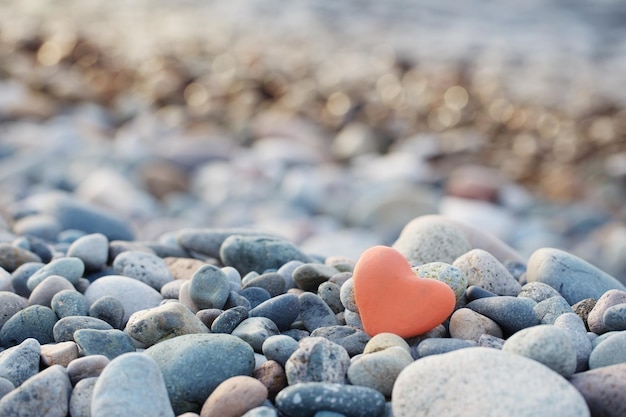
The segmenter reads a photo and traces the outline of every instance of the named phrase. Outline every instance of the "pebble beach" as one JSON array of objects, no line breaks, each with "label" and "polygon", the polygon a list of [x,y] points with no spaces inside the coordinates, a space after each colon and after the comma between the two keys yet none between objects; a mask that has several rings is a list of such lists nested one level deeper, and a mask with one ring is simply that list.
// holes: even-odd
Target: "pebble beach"
[{"label": "pebble beach", "polygon": [[341,417],[626,416],[626,140],[626,15],[618,0],[595,6],[547,1],[454,4],[427,0],[337,3],[258,1],[172,2],[3,1],[0,5],[0,417],[132,417]]}]

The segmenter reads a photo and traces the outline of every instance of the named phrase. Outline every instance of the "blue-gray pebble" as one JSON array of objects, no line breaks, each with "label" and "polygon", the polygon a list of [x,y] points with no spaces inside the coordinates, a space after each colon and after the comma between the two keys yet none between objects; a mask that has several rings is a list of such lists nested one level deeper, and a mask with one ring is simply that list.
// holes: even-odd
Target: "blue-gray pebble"
[{"label": "blue-gray pebble", "polygon": [[34,305],[26,308],[18,312],[7,321],[0,330],[0,344],[5,347],[15,346],[28,338],[34,338],[41,344],[54,343],[53,329],[58,319],[55,313],[48,307],[38,305]]},{"label": "blue-gray pebble", "polygon": [[73,341],[74,332],[80,329],[111,330],[112,326],[104,321],[93,317],[85,316],[71,316],[60,319],[55,325],[53,329],[54,341],[58,343],[68,341]]},{"label": "blue-gray pebble", "polygon": [[501,327],[505,334],[512,334],[524,328],[531,327],[540,323],[536,316],[532,305],[524,299],[510,296],[499,296],[495,297],[488,297],[475,300],[465,306],[493,320]]},{"label": "blue-gray pebble", "polygon": [[268,360],[273,360],[279,363],[284,368],[285,364],[289,358],[298,348],[298,342],[290,336],[282,335],[275,335],[267,338],[262,345],[262,352]]},{"label": "blue-gray pebble", "polygon": [[248,310],[244,307],[238,306],[229,309],[223,312],[218,316],[213,321],[211,325],[211,332],[216,333],[224,333],[228,334],[232,333],[235,328],[245,320],[248,318]]},{"label": "blue-gray pebble", "polygon": [[596,369],[601,367],[613,365],[626,362],[626,331],[622,331],[604,340],[593,349],[589,357],[589,369]]},{"label": "blue-gray pebble", "polygon": [[73,241],[68,248],[66,254],[70,257],[76,257],[82,260],[85,266],[86,272],[91,272],[99,270],[106,265],[109,254],[109,240],[103,233],[92,233],[80,237]]},{"label": "blue-gray pebble", "polygon": [[610,307],[605,310],[602,320],[606,328],[610,331],[619,331],[626,330],[626,303],[620,303],[622,304],[617,304]]},{"label": "blue-gray pebble", "polygon": [[249,287],[239,291],[239,294],[247,299],[250,303],[252,309],[265,301],[269,300],[271,297],[268,291],[262,288],[258,287]]},{"label": "blue-gray pebble", "polygon": [[341,383],[345,382],[346,374],[350,364],[350,357],[343,347],[324,338],[320,337],[308,337],[300,340],[298,349],[293,353],[286,363],[285,367],[285,371],[288,383],[291,385],[307,382],[320,382]]},{"label": "blue-gray pebble", "polygon": [[116,298],[112,296],[103,296],[94,301],[89,308],[88,315],[95,318],[102,320],[110,324],[113,328],[120,329],[122,328],[124,320],[125,312],[123,304]]},{"label": "blue-gray pebble", "polygon": [[8,291],[0,291],[0,328],[15,314],[19,311],[27,307],[27,303],[23,298],[16,294]]},{"label": "blue-gray pebble", "polygon": [[477,346],[477,342],[470,340],[451,338],[427,338],[418,344],[417,349],[417,353],[420,358],[433,355],[441,354],[453,351]]},{"label": "blue-gray pebble", "polygon": [[38,270],[42,268],[45,264],[41,262],[28,262],[19,266],[12,274],[12,284],[15,291],[20,296],[28,298],[31,292],[27,285],[28,279]]},{"label": "blue-gray pebble", "polygon": [[533,308],[538,319],[540,320],[541,324],[554,324],[554,321],[561,315],[567,313],[573,313],[573,310],[566,300],[562,296],[558,295],[539,302]]},{"label": "blue-gray pebble", "polygon": [[285,283],[284,279],[282,275],[276,272],[267,272],[247,280],[243,284],[242,288],[245,289],[255,287],[263,288],[269,293],[271,297],[274,297],[284,293],[285,291]]},{"label": "blue-gray pebble", "polygon": [[344,307],[341,301],[340,296],[341,290],[340,286],[332,282],[325,282],[320,284],[317,291],[318,296],[328,305],[335,314],[339,313],[344,311]]},{"label": "blue-gray pebble", "polygon": [[239,324],[231,333],[234,336],[238,337],[249,344],[253,348],[255,352],[260,353],[262,349],[263,342],[269,337],[280,333],[275,323],[270,319],[263,317],[249,317]]},{"label": "blue-gray pebble", "polygon": [[308,291],[317,292],[319,285],[329,280],[334,275],[340,273],[337,269],[329,265],[313,263],[308,263],[298,267],[293,271],[292,276],[295,283],[301,290]]},{"label": "blue-gray pebble", "polygon": [[27,282],[27,288],[31,291],[44,280],[51,275],[57,275],[61,276],[67,280],[72,284],[76,284],[83,275],[84,271],[84,264],[79,258],[71,257],[63,257],[52,261],[36,271],[30,276]]},{"label": "blue-gray pebble", "polygon": [[363,330],[349,326],[336,325],[338,326],[334,326],[320,327],[311,332],[311,337],[323,337],[343,347],[351,357],[362,353],[366,345],[370,338]]},{"label": "blue-gray pebble", "polygon": [[320,327],[336,326],[341,324],[335,314],[330,308],[320,297],[315,294],[306,292],[299,297],[300,307],[300,315],[301,319],[304,323],[305,328],[310,332]]},{"label": "blue-gray pebble", "polygon": [[264,317],[268,318],[274,322],[280,331],[287,330],[296,319],[300,312],[300,303],[298,298],[295,294],[287,293],[271,298],[252,309],[249,312],[250,317]]},{"label": "blue-gray pebble", "polygon": [[57,292],[53,297],[51,301],[51,308],[59,318],[71,316],[87,316],[89,312],[89,304],[83,294],[73,289],[68,289]]},{"label": "blue-gray pebble", "polygon": [[79,329],[73,333],[73,339],[80,348],[85,356],[94,355],[102,355],[110,359],[117,357],[125,353],[135,352],[135,348],[129,335],[117,329],[104,330],[86,329]]},{"label": "blue-gray pebble", "polygon": [[192,276],[188,289],[189,295],[199,309],[208,309],[213,308],[222,309],[226,303],[229,296],[230,290],[229,280],[225,273],[219,268],[213,265],[206,264],[199,268]]},{"label": "blue-gray pebble", "polygon": [[0,377],[7,379],[16,387],[20,385],[25,381],[39,372],[40,356],[40,343],[35,339],[30,338],[25,340],[20,344],[10,348],[0,353]]},{"label": "blue-gray pebble", "polygon": [[113,266],[115,274],[126,276],[136,279],[150,286],[158,291],[167,283],[173,281],[174,279],[167,266],[164,260],[156,255],[140,251],[125,251],[116,256],[113,262]]}]

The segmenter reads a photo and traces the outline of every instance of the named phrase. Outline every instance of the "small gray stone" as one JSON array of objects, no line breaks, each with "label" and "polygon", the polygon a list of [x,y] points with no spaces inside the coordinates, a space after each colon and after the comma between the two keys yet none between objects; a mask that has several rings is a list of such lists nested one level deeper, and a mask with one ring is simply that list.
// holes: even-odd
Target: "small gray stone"
[{"label": "small gray stone", "polygon": [[279,363],[283,368],[285,365],[290,356],[298,349],[298,342],[291,337],[284,335],[275,335],[269,337],[263,342],[262,349],[262,353],[266,356],[268,360],[273,360]]},{"label": "small gray stone", "polygon": [[70,416],[73,417],[91,417],[91,404],[95,385],[98,378],[94,377],[87,378],[80,381],[75,385],[70,398],[69,406]]},{"label": "small gray stone", "polygon": [[323,282],[318,288],[317,293],[320,298],[328,305],[335,314],[342,312],[345,309],[340,299],[340,294],[341,290],[339,285],[331,282]]},{"label": "small gray stone", "polygon": [[320,327],[335,326],[340,325],[339,321],[328,305],[319,297],[315,294],[311,293],[304,293],[299,297],[300,307],[300,316],[306,329],[310,332]]},{"label": "small gray stone", "polygon": [[454,261],[453,266],[457,268],[465,274],[467,278],[468,285],[475,285],[485,289],[498,295],[509,296],[517,296],[521,290],[521,285],[495,257],[486,251],[479,249],[474,249],[462,255]]},{"label": "small gray stone", "polygon": [[15,314],[20,311],[27,307],[27,303],[23,298],[16,294],[11,292],[5,291],[0,291],[0,328]]},{"label": "small gray stone", "polygon": [[188,292],[191,299],[199,309],[208,309],[213,308],[222,309],[226,303],[229,296],[230,290],[229,280],[225,273],[219,268],[212,265],[204,265],[195,272],[189,282]]},{"label": "small gray stone", "polygon": [[277,272],[282,275],[285,281],[285,286],[286,290],[297,287],[293,278],[293,274],[294,270],[305,263],[301,261],[289,261],[279,268]]},{"label": "small gray stone", "polygon": [[316,382],[345,383],[346,375],[350,362],[350,357],[343,347],[321,337],[308,337],[301,340],[298,348],[291,356],[286,363],[285,370],[289,385],[299,384],[306,382]]},{"label": "small gray stone", "polygon": [[249,317],[242,322],[233,330],[231,334],[238,337],[249,344],[253,348],[255,352],[261,353],[263,343],[268,337],[280,334],[280,332],[273,321],[264,317]]},{"label": "small gray stone", "polygon": [[103,296],[112,296],[122,303],[124,310],[124,316],[122,325],[125,325],[131,315],[137,311],[146,309],[158,306],[163,299],[159,292],[150,286],[132,278],[118,275],[109,275],[97,279],[88,287],[84,295],[91,304]]},{"label": "small gray stone", "polygon": [[92,272],[102,269],[107,263],[109,252],[109,242],[106,236],[100,233],[95,233],[82,236],[72,242],[67,251],[67,256],[72,257],[76,257],[82,260],[85,266],[86,272]]},{"label": "small gray stone", "polygon": [[495,336],[484,334],[479,337],[478,342],[478,346],[492,348],[501,350],[503,346],[506,341],[503,339]]},{"label": "small gray stone", "polygon": [[125,333],[120,330],[114,329],[107,330],[85,329],[79,329],[74,332],[73,337],[75,342],[86,356],[93,355],[105,355],[108,359],[112,359],[125,353],[135,352],[135,348],[130,337]]},{"label": "small gray stone", "polygon": [[129,319],[124,329],[125,333],[134,339],[140,342],[147,347],[151,346],[163,340],[186,334],[203,333],[208,333],[209,329],[186,307],[178,302],[174,301],[149,309],[139,311],[134,313]]},{"label": "small gray stone", "polygon": [[30,416],[61,417],[66,417],[69,410],[69,398],[72,388],[65,368],[60,365],[53,365],[27,380],[20,386],[3,397],[0,401],[0,415],[5,416],[25,417]]},{"label": "small gray stone", "polygon": [[241,306],[237,306],[224,311],[213,320],[211,326],[211,333],[225,333],[229,334],[233,332],[233,330],[249,317],[247,309]]},{"label": "small gray stone", "polygon": [[34,338],[41,344],[45,344],[54,342],[53,329],[57,321],[57,316],[50,308],[38,305],[34,305],[19,311],[14,315],[4,324],[0,330],[0,344],[5,347],[14,346],[21,343],[28,338]]},{"label": "small gray stone", "polygon": [[295,417],[313,417],[317,411],[331,411],[342,414],[348,417],[377,417],[381,415],[385,406],[385,398],[381,393],[371,388],[334,383],[318,382],[308,382],[287,387],[276,396],[276,406],[284,414]]},{"label": "small gray stone", "polygon": [[250,288],[243,289],[238,293],[247,299],[250,303],[252,310],[254,308],[263,302],[269,300],[271,297],[268,291],[262,288],[256,287],[248,287]]},{"label": "small gray stone", "polygon": [[120,356],[110,362],[98,378],[92,393],[91,417],[107,417],[119,415],[126,415],[164,417],[174,417],[175,415],[168,400],[168,394],[161,370],[155,360],[149,356],[139,353],[130,353]]},{"label": "small gray stone", "polygon": [[125,251],[116,256],[113,262],[113,266],[115,274],[126,276],[136,279],[146,284],[159,291],[164,284],[173,281],[173,277],[170,272],[164,260],[156,255],[139,251]]},{"label": "small gray stone", "polygon": [[84,264],[79,258],[71,257],[65,257],[52,260],[52,261],[36,271],[30,276],[27,282],[27,288],[31,291],[50,275],[58,275],[64,278],[72,284],[76,284],[83,275],[84,271]]},{"label": "small gray stone", "polygon": [[581,393],[588,405],[592,416],[615,417],[621,417],[626,415],[626,363],[613,365],[575,374],[568,381]]},{"label": "small gray stone", "polygon": [[264,317],[268,318],[274,322],[280,331],[287,330],[296,319],[300,312],[300,303],[298,298],[295,294],[287,293],[269,299],[249,311],[249,317]]},{"label": "small gray stone", "polygon": [[431,262],[420,266],[415,269],[417,275],[423,278],[431,278],[445,283],[454,291],[457,302],[461,299],[468,285],[468,278],[461,270],[454,266],[443,262]]},{"label": "small gray stone", "polygon": [[496,297],[490,297],[478,299],[468,303],[466,307],[471,309],[495,321],[501,327],[505,334],[504,336],[513,334],[521,329],[537,325],[539,322],[533,310],[533,306],[525,301],[524,298],[519,298],[508,296],[500,296]]},{"label": "small gray stone", "polygon": [[164,299],[174,299],[178,300],[180,293],[180,289],[183,284],[185,280],[176,279],[162,286],[160,292]]},{"label": "small gray stone", "polygon": [[72,289],[65,289],[67,290],[62,290],[56,293],[53,297],[50,304],[52,309],[59,318],[71,316],[84,316],[88,315],[89,309],[89,305],[84,295],[77,291]]},{"label": "small gray stone", "polygon": [[39,342],[35,339],[26,339],[20,344],[10,348],[0,353],[0,377],[7,379],[16,387],[21,385],[25,381],[39,372],[40,355],[41,349]]},{"label": "small gray stone", "polygon": [[215,258],[220,258],[220,248],[225,239],[233,235],[252,236],[250,237],[261,236],[266,236],[270,234],[256,230],[243,228],[188,228],[179,230],[176,235],[176,240],[178,244],[189,251],[196,252]]},{"label": "small gray stone", "polygon": [[589,357],[589,369],[595,369],[603,367],[622,363],[626,363],[626,331],[622,331],[604,340],[596,346],[595,346]]},{"label": "small gray stone", "polygon": [[[523,356],[490,348],[477,347],[428,357],[415,361],[401,372],[396,381],[392,394],[393,413],[395,417],[451,416],[451,410],[462,410],[463,417],[533,416],[538,417],[570,416],[586,417],[590,415],[587,405],[579,392],[560,375],[545,366]],[[480,386],[480,395],[476,394],[476,388]]]},{"label": "small gray stone", "polygon": [[70,362],[67,367],[67,371],[71,382],[74,387],[80,380],[99,376],[103,370],[110,361],[105,355],[91,355],[90,356],[80,357]]},{"label": "small gray stone", "polygon": [[600,298],[607,290],[616,289],[626,292],[626,287],[616,279],[587,262],[571,254],[561,250],[550,248],[543,248],[535,251],[529,258],[526,277],[528,282],[536,281],[545,283],[559,290],[560,294],[572,305],[586,298]]},{"label": "small gray stone", "polygon": [[225,310],[235,307],[239,306],[243,307],[247,310],[251,310],[251,306],[248,300],[235,291],[230,291],[228,298],[223,308]]},{"label": "small gray stone", "polygon": [[33,289],[28,301],[28,305],[42,305],[47,307],[51,307],[51,299],[59,292],[65,290],[75,290],[75,288],[69,281],[62,277],[57,275],[52,275],[45,278],[37,287]]},{"label": "small gray stone", "polygon": [[555,289],[549,285],[542,282],[533,281],[535,282],[529,282],[522,287],[518,297],[525,297],[533,299],[537,303],[556,296],[560,296],[559,292]]},{"label": "small gray stone", "polygon": [[88,314],[92,317],[102,320],[110,324],[113,328],[122,329],[125,315],[124,305],[116,298],[112,296],[102,296],[94,301],[89,308]]},{"label": "small gray stone", "polygon": [[30,296],[31,290],[27,286],[27,281],[32,275],[34,273],[45,265],[44,263],[37,261],[39,262],[27,262],[19,266],[12,274],[12,285],[15,290],[16,294],[27,298]]},{"label": "small gray stone", "polygon": [[404,368],[414,362],[411,354],[401,347],[395,346],[382,350],[362,355],[351,364],[348,370],[348,378],[351,384],[368,387],[377,390],[387,397],[391,396],[392,390],[397,377]]},{"label": "small gray stone", "polygon": [[314,261],[311,257],[303,253],[292,243],[286,240],[279,238],[267,236],[259,236],[231,235],[223,241],[220,251],[220,257],[224,265],[234,267],[243,275],[253,271],[260,273],[270,269],[277,269],[286,263],[293,260],[298,260],[306,263]]},{"label": "small gray stone", "polygon": [[341,286],[340,299],[345,309],[358,313],[358,306],[357,306],[354,294],[354,282],[352,278],[350,278]]},{"label": "small gray stone", "polygon": [[113,326],[102,320],[87,316],[71,316],[60,319],[55,325],[53,329],[54,341],[58,343],[68,341],[73,341],[74,332],[80,329],[111,330]]},{"label": "small gray stone", "polygon": [[599,335],[608,331],[608,330],[603,321],[604,315],[608,308],[618,304],[626,303],[626,291],[612,289],[608,291],[600,296],[592,310],[588,313],[587,321],[590,331],[591,331]]},{"label": "small gray stone", "polygon": [[538,319],[540,320],[541,324],[554,324],[554,321],[561,315],[567,313],[574,313],[571,307],[565,299],[559,295],[543,300],[537,303],[533,309]]},{"label": "small gray stone", "polygon": [[365,332],[359,329],[348,326],[337,325],[337,326],[320,327],[311,332],[311,337],[323,337],[343,347],[351,357],[363,353],[363,351],[370,338]]},{"label": "small gray stone", "polygon": [[284,279],[282,275],[276,272],[268,272],[244,281],[242,288],[245,289],[255,287],[263,288],[269,293],[271,297],[275,297],[284,293],[285,291],[285,283]]},{"label": "small gray stone", "polygon": [[453,338],[477,341],[483,334],[487,334],[501,338],[503,337],[502,330],[496,322],[491,319],[468,308],[460,308],[455,311],[450,318],[449,327],[450,336]]},{"label": "small gray stone", "polygon": [[[250,345],[238,338],[227,334],[195,334],[181,336],[161,342],[147,349],[144,353],[155,360],[161,368],[171,403],[176,415],[189,411],[198,412],[206,399],[220,383],[233,376],[240,375],[251,375],[254,368],[254,353]],[[181,372],[181,369],[193,370],[193,372]]]},{"label": "small gray stone", "polygon": [[580,317],[574,313],[566,313],[561,315],[555,320],[554,325],[567,331],[576,351],[576,358],[577,362],[576,367],[576,372],[581,372],[587,370],[588,366],[588,359],[592,349],[592,344],[587,334],[584,323]]},{"label": "small gray stone", "polygon": [[346,325],[347,325],[364,330],[363,324],[359,313],[346,309],[345,311],[344,309],[344,318]]},{"label": "small gray stone", "polygon": [[319,285],[328,281],[331,277],[339,272],[336,268],[323,264],[307,263],[296,268],[293,272],[292,276],[294,281],[299,288],[305,291],[317,292]]},{"label": "small gray stone", "polygon": [[524,356],[537,361],[545,365],[551,369],[567,378],[575,372],[577,364],[577,355],[575,347],[569,335],[564,329],[551,325],[545,324],[523,329],[510,337],[505,343],[502,349],[506,351]]},{"label": "small gray stone", "polygon": [[626,330],[626,303],[620,303],[612,306],[606,309],[603,316],[603,322],[606,328],[610,331],[619,331]]},{"label": "small gray stone", "polygon": [[420,342],[417,347],[417,354],[419,358],[434,355],[438,355],[456,350],[469,348],[477,346],[477,341],[451,338],[445,338],[431,337]]}]

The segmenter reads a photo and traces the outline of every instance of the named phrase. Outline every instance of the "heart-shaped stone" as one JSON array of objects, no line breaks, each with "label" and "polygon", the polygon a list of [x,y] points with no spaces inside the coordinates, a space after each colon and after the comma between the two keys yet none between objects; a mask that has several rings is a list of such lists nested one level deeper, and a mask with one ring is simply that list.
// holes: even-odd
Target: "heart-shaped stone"
[{"label": "heart-shaped stone", "polygon": [[454,292],[447,284],[433,279],[421,278],[416,275],[403,255],[394,249],[384,246],[375,246],[363,252],[353,271],[354,294],[365,332],[371,336],[381,333],[393,333],[405,338],[416,336],[424,333],[439,325],[453,312],[456,301]]}]

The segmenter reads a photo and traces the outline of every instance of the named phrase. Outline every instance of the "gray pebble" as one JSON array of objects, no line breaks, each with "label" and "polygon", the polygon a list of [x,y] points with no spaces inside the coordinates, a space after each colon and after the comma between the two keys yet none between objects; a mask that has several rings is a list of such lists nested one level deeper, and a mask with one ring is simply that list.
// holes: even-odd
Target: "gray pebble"
[{"label": "gray pebble", "polygon": [[590,331],[591,331],[599,335],[608,331],[608,330],[603,321],[604,314],[609,307],[619,304],[626,303],[626,291],[612,289],[608,291],[600,296],[593,308],[588,314],[587,321]]},{"label": "gray pebble", "polygon": [[[169,394],[169,398],[176,415],[189,411],[198,412],[207,398],[220,383],[233,376],[240,375],[251,375],[253,371],[255,362],[253,349],[247,343],[236,337],[224,334],[196,334],[181,336],[161,342],[147,349],[144,353],[157,362],[161,370]],[[194,372],[181,372],[181,369],[192,370]]]},{"label": "gray pebble", "polygon": [[454,291],[457,303],[461,299],[468,285],[468,278],[461,270],[454,266],[443,262],[433,262],[418,266],[415,270],[419,277],[436,279],[448,285]]},{"label": "gray pebble", "polygon": [[526,416],[541,417],[568,416],[589,417],[589,411],[583,398],[577,390],[560,375],[545,366],[523,356],[490,348],[477,347],[419,359],[405,368],[398,377],[392,393],[392,404],[394,417],[452,416],[455,410],[461,410],[464,417]]},{"label": "gray pebble", "polygon": [[502,349],[505,351],[521,355],[537,361],[545,365],[551,369],[567,378],[571,376],[576,370],[577,364],[577,355],[575,347],[568,333],[563,329],[553,325],[546,324],[531,327],[521,330],[507,339]]},{"label": "gray pebble", "polygon": [[588,323],[588,317],[589,313],[593,310],[597,301],[596,299],[588,298],[589,299],[584,299],[580,301],[572,306],[573,311],[582,319],[588,332],[590,331]]},{"label": "gray pebble", "polygon": [[499,296],[497,297],[490,297],[478,299],[468,303],[466,307],[471,309],[495,321],[502,329],[506,335],[510,335],[524,328],[531,327],[540,323],[533,310],[533,306],[522,299],[524,298],[519,298],[508,296]]},{"label": "gray pebble", "polygon": [[554,324],[554,321],[561,315],[567,313],[574,313],[571,307],[565,299],[559,295],[543,300],[537,303],[533,309],[538,319],[540,320],[541,324]]},{"label": "gray pebble", "polygon": [[174,279],[167,267],[167,265],[163,259],[153,254],[137,251],[126,251],[116,256],[113,262],[113,266],[115,274],[126,276],[136,279],[150,286],[160,292],[161,287]]},{"label": "gray pebble", "polygon": [[299,384],[306,382],[318,382],[345,383],[346,375],[350,362],[350,357],[343,347],[324,338],[320,337],[308,337],[301,340],[298,348],[291,356],[285,364],[285,371],[289,385]]},{"label": "gray pebble", "polygon": [[12,274],[12,285],[15,290],[16,294],[27,298],[30,296],[31,290],[28,288],[27,283],[28,279],[38,270],[42,268],[45,264],[41,262],[26,262],[18,267]]},{"label": "gray pebble", "polygon": [[188,292],[191,299],[199,309],[204,309],[215,308],[220,309],[224,308],[230,292],[230,287],[229,280],[225,273],[218,267],[211,265],[204,265],[195,272],[189,282]]},{"label": "gray pebble", "polygon": [[335,326],[340,325],[339,321],[328,305],[319,297],[315,294],[311,293],[304,293],[299,297],[300,307],[300,316],[306,329],[310,332],[320,327]]},{"label": "gray pebble", "polygon": [[256,407],[252,409],[245,413],[242,417],[278,417],[278,413],[277,412],[274,408],[267,406],[259,406],[261,407]]},{"label": "gray pebble", "polygon": [[113,327],[105,321],[99,319],[87,316],[71,316],[63,318],[56,322],[53,329],[54,341],[58,343],[68,341],[73,341],[74,332],[80,329],[109,330]]},{"label": "gray pebble", "polygon": [[413,359],[409,351],[398,346],[394,346],[383,350],[365,354],[352,362],[348,370],[348,378],[351,384],[368,387],[377,390],[387,397],[391,397],[392,389],[397,377],[404,368],[412,363]]},{"label": "gray pebble", "polygon": [[232,235],[253,236],[267,236],[268,234],[260,232],[257,230],[242,228],[187,228],[179,230],[176,234],[176,240],[178,244],[189,251],[196,252],[215,258],[220,258],[220,248],[225,240]]},{"label": "gray pebble", "polygon": [[51,307],[51,299],[59,292],[65,290],[75,290],[75,287],[66,279],[58,275],[52,275],[47,277],[35,288],[33,290],[28,300],[28,305],[42,305],[47,307]]},{"label": "gray pebble", "polygon": [[277,269],[286,263],[293,260],[298,260],[304,262],[313,262],[313,259],[299,250],[294,244],[284,239],[267,236],[256,236],[232,235],[225,239],[220,249],[220,258],[225,266],[234,266],[243,276],[252,271],[261,272],[271,269]]},{"label": "gray pebble", "polygon": [[626,415],[626,363],[597,368],[586,372],[581,372],[573,375],[568,381],[581,393],[590,409],[592,416],[615,417],[621,417]]},{"label": "gray pebble", "polygon": [[580,317],[574,313],[566,313],[561,315],[555,320],[554,325],[567,331],[576,351],[576,372],[581,372],[587,370],[588,366],[588,359],[592,349],[592,343],[587,334],[584,323]]},{"label": "gray pebble", "polygon": [[549,285],[542,282],[533,281],[535,282],[529,282],[522,287],[518,297],[525,297],[533,299],[537,303],[556,296],[560,296],[559,292],[555,289]]},{"label": "gray pebble", "polygon": [[343,306],[348,310],[358,313],[358,306],[357,306],[354,294],[354,282],[352,278],[350,278],[341,286],[340,297]]},{"label": "gray pebble", "polygon": [[39,372],[40,357],[41,347],[39,342],[35,339],[30,338],[25,340],[20,344],[4,351],[0,352],[0,377],[9,380],[15,387],[19,386],[25,381]]},{"label": "gray pebble", "polygon": [[505,342],[505,340],[501,338],[486,334],[484,334],[479,337],[478,342],[478,346],[491,348],[498,349],[502,349]]},{"label": "gray pebble", "polygon": [[196,316],[201,320],[203,324],[209,328],[211,327],[216,318],[224,312],[224,310],[218,309],[206,309],[196,312]]},{"label": "gray pebble", "polygon": [[238,293],[247,299],[250,303],[252,309],[271,298],[271,296],[268,291],[262,288],[258,287],[248,287],[250,288],[243,289]]},{"label": "gray pebble", "polygon": [[139,353],[130,353],[118,357],[110,362],[98,378],[92,393],[91,417],[107,417],[119,415],[126,415],[164,417],[172,417],[176,416],[168,400],[168,394],[161,369],[155,360],[149,356]]},{"label": "gray pebble", "polygon": [[264,317],[268,318],[274,322],[280,331],[287,330],[296,319],[300,312],[300,303],[297,295],[287,293],[269,299],[265,301],[249,311],[249,317]]},{"label": "gray pebble", "polygon": [[276,272],[268,272],[257,276],[242,282],[242,288],[245,289],[255,287],[263,288],[269,293],[271,297],[275,297],[284,293],[285,291],[285,283],[284,279],[282,275]]},{"label": "gray pebble", "polygon": [[328,305],[335,314],[342,312],[345,308],[341,302],[340,296],[341,290],[340,286],[334,283],[330,282],[323,282],[318,288],[317,293],[320,298]]},{"label": "gray pebble", "polygon": [[293,272],[300,266],[305,264],[301,261],[289,261],[279,268],[277,272],[282,275],[285,282],[285,286],[286,290],[297,287],[293,278]]},{"label": "gray pebble", "polygon": [[131,352],[135,352],[135,348],[128,334],[116,329],[105,330],[87,329],[79,329],[74,332],[73,339],[80,348],[83,354],[87,356],[92,355],[101,355],[106,356],[109,360],[126,353]]},{"label": "gray pebble", "polygon": [[342,414],[348,417],[377,417],[381,415],[385,406],[385,397],[379,392],[370,388],[343,384],[322,382],[307,382],[287,387],[276,396],[276,406],[282,413],[294,417],[313,417],[317,411],[331,411]]},{"label": "gray pebble", "polygon": [[292,275],[294,281],[299,288],[305,291],[317,292],[319,287],[322,283],[326,282],[333,276],[339,272],[336,268],[323,264],[308,263],[298,267],[294,270]]},{"label": "gray pebble", "polygon": [[27,307],[27,303],[23,298],[16,294],[11,292],[5,291],[0,291],[0,328],[15,314],[21,310]]},{"label": "gray pebble", "polygon": [[248,311],[245,307],[240,306],[234,307],[224,311],[213,320],[210,328],[212,333],[223,333],[230,334],[240,324],[249,317]]},{"label": "gray pebble", "polygon": [[89,308],[88,313],[89,316],[102,320],[110,324],[113,328],[122,329],[125,313],[123,304],[116,298],[112,296],[103,296],[94,301]]},{"label": "gray pebble", "polygon": [[72,391],[69,404],[70,417],[91,417],[91,404],[93,395],[93,391],[97,380],[96,376],[79,381]]},{"label": "gray pebble", "polygon": [[238,292],[234,291],[229,291],[229,295],[223,308],[225,310],[235,307],[239,306],[243,307],[247,310],[251,310],[251,305],[247,298],[241,296]]},{"label": "gray pebble", "polygon": [[460,256],[454,261],[453,266],[459,269],[467,278],[467,285],[475,285],[485,289],[498,295],[507,296],[517,296],[521,289],[521,285],[495,257],[487,251],[480,249],[474,249]]},{"label": "gray pebble", "polygon": [[535,251],[529,258],[526,277],[529,282],[543,282],[559,290],[560,294],[572,305],[586,298],[593,298],[597,299],[609,290],[614,289],[626,291],[626,287],[615,278],[580,258],[561,250],[550,248],[543,248]]},{"label": "gray pebble", "polygon": [[79,258],[71,257],[64,257],[53,260],[52,261],[36,271],[30,276],[27,282],[27,288],[31,291],[44,280],[51,275],[58,275],[64,278],[72,284],[76,284],[79,278],[83,277],[84,269],[84,264]]},{"label": "gray pebble", "polygon": [[72,388],[65,368],[60,365],[53,365],[27,380],[20,386],[3,397],[0,401],[0,415],[5,416],[43,416],[42,411],[45,410],[45,417],[66,417],[69,410],[69,398]]},{"label": "gray pebble", "polygon": [[80,380],[99,376],[103,370],[110,361],[105,355],[91,355],[90,356],[86,356],[75,359],[68,364],[67,369],[68,375],[73,386],[76,385]]},{"label": "gray pebble", "polygon": [[0,344],[5,347],[14,346],[21,343],[28,338],[34,338],[41,344],[54,343],[53,328],[58,320],[55,313],[48,307],[38,305],[34,305],[21,310],[14,315],[4,324],[0,330]]},{"label": "gray pebble", "polygon": [[85,266],[86,273],[102,269],[107,263],[109,252],[109,242],[106,236],[100,233],[95,233],[82,236],[72,242],[67,251],[67,257],[76,257],[82,260]]},{"label": "gray pebble", "polygon": [[611,336],[594,347],[589,357],[589,369],[595,369],[603,367],[622,363],[626,363],[626,331],[623,331]]},{"label": "gray pebble", "polygon": [[160,293],[164,299],[174,299],[178,300],[179,298],[181,285],[182,286],[186,280],[176,279],[173,281],[171,281],[165,284],[161,288]]},{"label": "gray pebble", "polygon": [[606,309],[603,316],[603,322],[608,331],[617,331],[626,330],[626,303],[620,303],[612,306]]},{"label": "gray pebble", "polygon": [[[589,336],[592,343],[592,349],[594,349],[601,343],[607,339],[614,336],[619,334],[623,332],[620,331],[612,331],[604,333],[602,335],[598,335],[592,332]],[[596,336],[591,336],[594,335]]]},{"label": "gray pebble", "polygon": [[357,328],[346,326],[337,325],[337,326],[320,327],[311,332],[311,337],[323,337],[343,347],[351,357],[363,353],[363,351],[370,338],[365,332]]},{"label": "gray pebble", "polygon": [[362,330],[364,330],[363,324],[359,313],[347,309],[343,311],[344,315],[344,319],[346,324],[347,325],[358,328]]},{"label": "gray pebble", "polygon": [[268,337],[280,334],[280,332],[273,321],[264,317],[249,317],[242,322],[233,330],[231,334],[238,337],[249,344],[255,352],[261,353],[263,343]]},{"label": "gray pebble", "polygon": [[278,362],[283,368],[289,357],[298,349],[298,342],[291,337],[284,335],[275,335],[267,338],[263,343],[262,348],[262,352],[268,360],[272,360]]},{"label": "gray pebble", "polygon": [[461,349],[464,349],[477,346],[477,341],[451,338],[443,338],[431,337],[433,338],[428,338],[420,342],[417,347],[417,354],[419,358],[433,355],[437,355]]},{"label": "gray pebble", "polygon": [[56,293],[53,297],[50,304],[52,309],[59,318],[71,316],[87,316],[89,312],[89,305],[84,295],[77,291],[72,289],[65,289],[67,290],[62,290]]},{"label": "gray pebble", "polygon": [[0,377],[0,399],[2,398],[7,394],[15,389],[15,387],[13,383],[7,379],[2,377]]},{"label": "gray pebble", "polygon": [[459,308],[451,315],[449,323],[449,334],[453,338],[477,341],[484,334],[489,334],[500,338],[503,337],[502,330],[496,322],[491,319],[468,308]]}]

